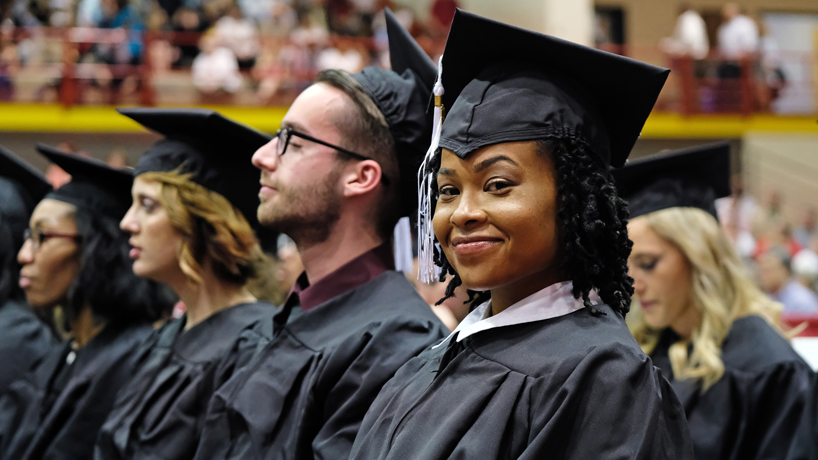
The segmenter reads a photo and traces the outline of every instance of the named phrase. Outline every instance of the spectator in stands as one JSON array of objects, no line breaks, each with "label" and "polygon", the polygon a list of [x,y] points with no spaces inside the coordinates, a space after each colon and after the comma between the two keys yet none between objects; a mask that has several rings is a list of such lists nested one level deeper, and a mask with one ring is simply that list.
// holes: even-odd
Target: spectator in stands
[{"label": "spectator in stands", "polygon": [[180,7],[173,15],[171,29],[177,33],[175,44],[179,45],[180,55],[175,65],[185,67],[190,66],[193,61],[199,52],[196,35],[203,32],[208,29],[199,13],[193,9],[188,7]]},{"label": "spectator in stands", "polygon": [[241,87],[242,79],[236,57],[230,49],[219,46],[218,37],[209,31],[200,41],[201,52],[195,59],[192,65],[192,75],[193,85],[199,92],[203,102],[220,102],[231,99],[232,95]]},{"label": "spectator in stands", "polygon": [[288,36],[298,24],[298,18],[294,9],[286,2],[282,0],[273,0],[270,5],[268,15],[259,20],[259,28],[262,35],[267,36]]},{"label": "spectator in stands", "polygon": [[794,279],[791,266],[792,259],[788,249],[780,246],[773,246],[762,255],[759,260],[759,280],[762,288],[775,300],[783,304],[785,313],[818,314],[818,296],[810,290]]},{"label": "spectator in stands", "polygon": [[810,246],[813,238],[818,235],[818,213],[814,207],[811,207],[805,211],[802,223],[793,230],[793,236],[803,248]]},{"label": "spectator in stands", "polygon": [[293,73],[290,66],[284,61],[290,52],[299,52],[291,45],[285,44],[283,40],[273,39],[265,40],[263,48],[256,65],[252,70],[252,75],[258,82],[258,87],[256,93],[257,100],[263,105],[267,105],[272,103],[284,84],[288,81],[292,79]]},{"label": "spectator in stands", "polygon": [[759,48],[759,58],[756,68],[756,95],[759,110],[763,112],[770,112],[772,109],[772,103],[779,97],[781,92],[787,83],[787,78],[781,66],[781,51],[777,42],[768,29],[763,21],[758,21],[757,24],[760,35]]},{"label": "spectator in stands", "polygon": [[738,78],[740,74],[740,66],[736,61],[753,56],[758,50],[759,44],[759,32],[756,23],[750,18],[741,14],[741,9],[737,3],[730,2],[724,5],[722,11],[723,21],[718,31],[718,39],[719,47],[722,57],[727,61],[719,67],[719,78]]},{"label": "spectator in stands", "polygon": [[353,5],[350,0],[327,0],[325,4],[327,23],[329,31],[335,34],[352,35],[358,35],[362,28],[361,24],[358,17],[355,13]]},{"label": "spectator in stands", "polygon": [[0,27],[0,101],[11,101],[14,97],[14,85],[13,78],[19,69],[20,63],[19,55],[16,44],[14,43],[11,31],[14,30],[3,27]]},{"label": "spectator in stands", "polygon": [[764,227],[765,231],[759,235],[756,241],[756,245],[754,255],[755,258],[759,258],[771,248],[777,246],[786,249],[791,258],[803,249],[802,247],[792,235],[791,224],[782,218],[779,218]]},{"label": "spectator in stands", "polygon": [[692,8],[689,3],[683,3],[680,7],[680,14],[677,20],[673,36],[663,39],[659,46],[667,53],[676,56],[688,56],[698,60],[704,59],[707,55],[709,51],[709,43],[707,35],[706,25],[701,15]]},{"label": "spectator in stands", "polygon": [[316,59],[316,65],[318,70],[339,69],[352,73],[360,72],[368,63],[366,58],[354,39],[350,37],[340,36],[335,36],[331,38],[333,45],[319,52]]},{"label": "spectator in stands", "polygon": [[144,30],[144,24],[138,12],[129,4],[129,0],[101,0],[101,6],[103,14],[102,20],[96,26],[100,28],[111,29],[123,29],[129,32],[122,42],[116,43],[110,48],[101,48],[98,52],[103,62],[111,64],[138,63],[142,46],[141,36],[138,32]]},{"label": "spectator in stands", "polygon": [[794,278],[800,283],[814,292],[816,292],[816,282],[818,282],[818,255],[812,249],[803,249],[793,257],[792,264],[792,270]]},{"label": "spectator in stands", "polygon": [[82,27],[93,27],[103,20],[103,14],[101,6],[101,0],[80,0],[77,2],[76,25]]},{"label": "spectator in stands", "polygon": [[752,234],[754,220],[759,208],[754,198],[746,193],[744,189],[742,173],[738,172],[732,175],[731,180],[732,194],[728,197],[716,199],[716,207],[719,221],[727,234],[735,244],[740,256],[746,258],[751,256],[755,248],[755,240]]},{"label": "spectator in stands", "polygon": [[237,6],[235,6],[230,9],[228,14],[217,21],[214,27],[213,32],[218,38],[220,45],[231,50],[238,60],[238,65],[240,69],[249,69],[254,66],[259,50],[259,44],[257,32],[255,24],[250,20],[243,18],[241,9]]}]

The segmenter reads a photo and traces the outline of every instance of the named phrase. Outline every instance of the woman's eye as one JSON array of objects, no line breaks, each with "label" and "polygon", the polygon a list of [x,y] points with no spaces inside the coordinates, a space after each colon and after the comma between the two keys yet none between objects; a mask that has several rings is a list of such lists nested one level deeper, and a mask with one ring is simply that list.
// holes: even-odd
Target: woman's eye
[{"label": "woman's eye", "polygon": [[658,261],[658,259],[654,259],[649,261],[641,262],[638,264],[639,268],[645,271],[652,271],[655,267]]},{"label": "woman's eye", "polygon": [[291,149],[295,149],[293,150],[299,151],[302,149],[302,145],[298,143],[296,143],[290,142],[289,147],[288,145],[288,150]]},{"label": "woman's eye", "polygon": [[493,192],[500,191],[509,187],[513,185],[513,184],[507,181],[503,180],[497,180],[489,182],[486,186],[486,191]]},{"label": "woman's eye", "polygon": [[153,212],[156,209],[157,205],[156,201],[150,199],[144,198],[140,200],[140,205],[149,213]]},{"label": "woman's eye", "polygon": [[455,196],[459,194],[459,189],[458,191],[455,187],[449,186],[443,186],[445,187],[441,187],[438,191],[438,195],[441,197],[448,197]]}]

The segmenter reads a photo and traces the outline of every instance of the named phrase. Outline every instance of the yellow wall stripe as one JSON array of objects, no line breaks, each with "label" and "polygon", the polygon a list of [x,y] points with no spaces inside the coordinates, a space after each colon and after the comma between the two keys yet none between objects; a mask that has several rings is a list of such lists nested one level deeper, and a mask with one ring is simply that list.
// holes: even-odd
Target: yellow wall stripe
[{"label": "yellow wall stripe", "polygon": [[[644,138],[738,138],[749,132],[776,132],[784,134],[818,133],[818,124],[815,116],[788,116],[756,115],[749,117],[733,115],[700,115],[685,117],[678,114],[654,113],[648,120],[642,132]],[[142,132],[143,128],[126,117],[117,114],[113,107],[99,106],[78,106],[66,109],[59,105],[25,104],[0,104],[0,131],[15,132]],[[242,107],[220,106],[211,108],[227,116],[264,131],[275,132],[288,108],[284,107]]]}]

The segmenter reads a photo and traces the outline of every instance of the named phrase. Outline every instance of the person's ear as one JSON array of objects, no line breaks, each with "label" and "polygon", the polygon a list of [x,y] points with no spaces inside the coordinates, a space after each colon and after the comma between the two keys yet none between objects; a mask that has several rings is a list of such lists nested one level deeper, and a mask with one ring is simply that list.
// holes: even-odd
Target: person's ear
[{"label": "person's ear", "polygon": [[345,197],[352,197],[362,195],[370,192],[376,188],[382,181],[382,168],[375,160],[353,161],[345,168],[345,172],[342,177]]}]

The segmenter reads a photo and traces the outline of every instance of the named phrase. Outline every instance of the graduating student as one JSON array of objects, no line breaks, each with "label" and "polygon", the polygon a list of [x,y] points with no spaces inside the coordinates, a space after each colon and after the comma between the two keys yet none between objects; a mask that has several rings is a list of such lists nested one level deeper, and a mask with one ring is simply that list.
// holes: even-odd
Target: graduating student
[{"label": "graduating student", "polygon": [[354,76],[340,71],[325,71],[292,104],[275,139],[255,153],[253,162],[261,171],[261,203],[257,213],[263,224],[287,234],[295,241],[305,269],[279,314],[266,325],[275,334],[254,361],[217,392],[212,402],[196,458],[277,459],[346,458],[364,414],[381,387],[403,363],[443,336],[444,327],[402,273],[393,270],[391,235],[398,218],[416,207],[416,165],[424,151],[431,125],[424,112],[434,78],[434,65],[404,30],[397,37],[394,18],[388,13],[392,56],[402,56],[400,63],[393,61],[393,72],[371,67]]},{"label": "graduating student", "polygon": [[626,265],[629,246],[626,229],[627,210],[608,175],[608,166],[622,166],[667,77],[667,70],[496,22],[457,10],[442,61],[443,106],[448,110],[436,146],[434,141],[422,168],[422,193],[420,249],[421,271],[431,272],[432,256],[444,274],[455,275],[446,294],[462,283],[478,305],[446,340],[428,349],[402,367],[383,388],[366,415],[349,458],[358,459],[541,459],[621,459],[691,458],[692,452],[682,409],[671,388],[631,336],[624,321],[632,291]]},{"label": "graduating student", "polygon": [[117,225],[130,204],[131,172],[113,169],[100,162],[61,153],[47,146],[38,146],[38,150],[72,176],[71,182],[47,194],[34,209],[18,259],[21,264],[20,283],[29,304],[35,309],[47,309],[61,306],[66,329],[71,332],[71,339],[62,347],[49,354],[33,373],[13,383],[0,402],[0,420],[7,425],[2,436],[3,450],[0,457],[8,459],[68,459],[91,458],[96,435],[112,406],[116,393],[131,377],[135,368],[138,349],[153,331],[152,323],[170,312],[174,299],[162,286],[133,275],[126,234]]},{"label": "graduating student", "polygon": [[241,366],[244,346],[254,346],[257,341],[241,332],[262,318],[270,318],[276,310],[272,304],[258,300],[251,290],[251,284],[256,277],[269,275],[260,271],[265,258],[254,230],[259,225],[256,216],[258,171],[249,163],[253,152],[269,140],[269,136],[227,119],[214,111],[197,109],[123,109],[119,112],[165,136],[142,156],[137,164],[132,192],[133,204],[121,223],[122,228],[131,233],[133,268],[137,275],[166,283],[177,293],[187,308],[184,316],[168,324],[156,333],[140,358],[140,369],[118,396],[116,404],[99,435],[95,457],[101,459],[191,458],[200,437],[206,406],[213,392]]},{"label": "graduating student", "polygon": [[777,320],[782,307],[761,293],[744,270],[742,262],[716,220],[715,199],[730,194],[729,144],[718,144],[661,155],[634,162],[614,173],[618,187],[629,203],[632,219],[627,227],[634,244],[629,263],[639,307],[630,321],[633,333],[643,349],[669,380],[685,409],[696,459],[803,458],[810,445],[794,438],[805,412],[805,398],[814,374],[781,334]]},{"label": "graduating student", "polygon": [[5,393],[11,383],[33,369],[49,351],[58,345],[58,338],[48,323],[40,319],[25,302],[25,295],[19,284],[19,265],[16,257],[24,241],[24,233],[34,206],[50,191],[51,187],[40,172],[21,160],[11,152],[0,145],[0,364],[0,394]]}]

